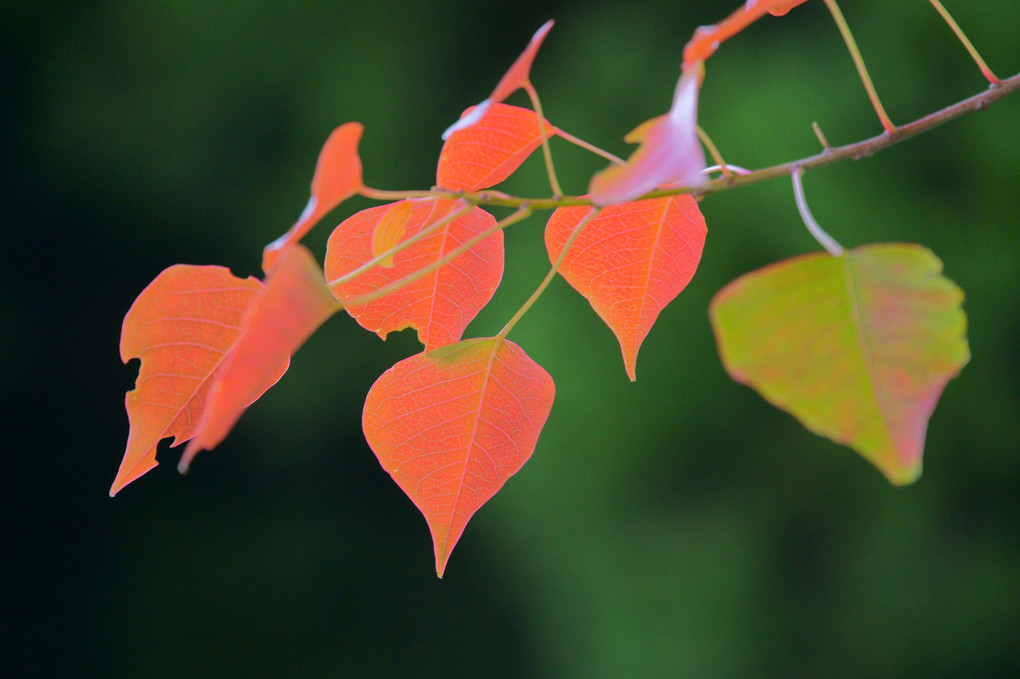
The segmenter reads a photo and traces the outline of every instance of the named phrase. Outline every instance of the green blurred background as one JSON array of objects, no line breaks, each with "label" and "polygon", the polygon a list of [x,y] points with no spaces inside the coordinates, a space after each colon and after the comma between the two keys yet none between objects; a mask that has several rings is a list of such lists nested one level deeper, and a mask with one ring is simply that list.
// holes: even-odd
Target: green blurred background
[{"label": "green blurred background", "polygon": [[[909,240],[930,246],[966,293],[973,360],[948,387],[929,428],[924,477],[914,486],[896,490],[851,451],[816,437],[724,375],[705,313],[712,294],[736,276],[778,259],[818,249],[797,218],[789,183],[779,180],[707,197],[702,204],[710,230],[701,270],[689,288],[664,312],[641,352],[637,384],[627,382],[615,340],[583,300],[559,279],[514,332],[513,338],[557,380],[557,400],[533,458],[474,519],[439,582],[424,520],[377,464],[360,435],[361,402],[376,376],[419,347],[407,331],[383,343],[345,316],[334,318],[298,353],[286,378],[252,409],[221,448],[199,457],[188,478],[173,471],[178,451],[160,450],[162,465],[112,500],[107,497],[128,434],[122,399],[138,369],[118,361],[119,322],[135,297],[163,268],[177,262],[228,264],[237,275],[257,274],[262,246],[290,226],[304,205],[315,156],[328,133],[342,121],[363,121],[365,182],[380,189],[430,187],[442,129],[488,92],[542,21],[557,18],[532,73],[555,125],[622,155],[626,131],[668,108],[683,45],[696,26],[723,18],[739,2],[293,2],[109,0],[85,3],[5,2],[0,7],[4,71],[3,218],[6,245],[0,279],[6,516],[5,661],[13,676],[204,677],[232,676],[477,677],[1007,677],[1020,669],[1020,462],[1017,456],[1020,210],[1019,96],[869,158],[810,172],[804,184],[817,219],[844,245]],[[815,1],[781,19],[765,19],[722,48],[708,65],[700,119],[730,162],[756,168],[815,153],[814,120],[835,145],[881,132],[824,4]],[[844,3],[892,119],[903,123],[982,90],[987,84],[926,1]],[[537,284],[547,266],[540,217],[508,231],[505,283],[468,334],[494,334]],[[947,3],[1002,77],[1020,70],[1020,3],[1010,0]],[[557,142],[561,180],[574,193],[605,163]],[[536,156],[506,189],[528,195],[547,191]],[[353,199],[306,239],[320,256],[331,226],[369,202]]]}]

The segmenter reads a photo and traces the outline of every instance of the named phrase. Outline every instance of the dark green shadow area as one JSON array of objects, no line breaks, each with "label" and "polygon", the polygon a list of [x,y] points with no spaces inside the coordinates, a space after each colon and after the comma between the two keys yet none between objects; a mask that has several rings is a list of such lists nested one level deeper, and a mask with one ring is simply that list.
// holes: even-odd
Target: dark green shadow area
[{"label": "dark green shadow area", "polygon": [[[257,274],[262,247],[290,226],[304,205],[315,157],[330,130],[349,119],[366,124],[361,150],[367,183],[390,190],[431,187],[443,129],[488,93],[538,25],[557,19],[532,73],[551,122],[621,155],[625,132],[668,108],[683,44],[696,26],[722,18],[741,1],[632,3],[156,2],[101,0],[90,3],[7,3],[0,11],[0,54],[5,72],[2,221],[6,245],[0,270],[0,396],[5,432],[8,579],[3,604],[9,676],[196,677],[1008,677],[1020,666],[1016,635],[1020,596],[1020,459],[1017,454],[1020,212],[1019,96],[878,154],[808,173],[804,182],[814,215],[845,246],[884,241],[920,241],[943,259],[946,274],[965,290],[972,361],[948,387],[929,428],[924,477],[914,486],[896,490],[851,451],[815,437],[749,390],[728,380],[715,353],[706,308],[714,292],[741,273],[817,247],[799,221],[787,179],[708,196],[702,205],[710,229],[702,267],[692,284],[662,315],[639,355],[637,383],[628,383],[615,340],[582,299],[558,279],[510,336],[557,380],[557,400],[533,458],[474,518],[438,582],[425,522],[377,463],[359,431],[362,402],[377,375],[420,348],[408,332],[382,342],[345,316],[334,318],[298,353],[286,378],[249,411],[220,449],[200,455],[187,478],[173,472],[179,451],[160,448],[161,466],[111,500],[107,496],[128,434],[122,399],[138,369],[118,360],[119,324],[135,296],[165,267],[178,262],[228,265],[238,275]],[[757,168],[817,152],[813,120],[835,145],[881,131],[823,3],[811,2],[782,19],[766,19],[724,46],[707,66],[700,120],[730,162]],[[843,3],[893,121],[906,122],[982,90],[986,82],[927,2]],[[540,216],[509,230],[505,282],[468,334],[495,334],[548,270]],[[1020,71],[1020,6],[1012,0],[946,3],[1001,77]],[[577,193],[604,163],[556,142],[561,182]],[[532,158],[506,190],[545,193],[541,164]],[[345,204],[306,239],[320,256],[331,227],[368,201]]]}]

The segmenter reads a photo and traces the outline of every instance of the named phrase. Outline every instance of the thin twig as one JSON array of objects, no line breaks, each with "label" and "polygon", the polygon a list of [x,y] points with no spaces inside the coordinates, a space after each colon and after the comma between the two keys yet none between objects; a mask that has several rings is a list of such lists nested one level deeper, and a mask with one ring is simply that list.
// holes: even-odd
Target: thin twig
[{"label": "thin twig", "polygon": [[812,124],[812,128],[823,149],[829,149],[831,148],[827,140],[820,127],[815,120]]},{"label": "thin twig", "polygon": [[604,158],[617,165],[622,166],[626,164],[624,160],[615,155],[577,137],[564,131],[564,130],[557,128],[555,133],[564,140]]},{"label": "thin twig", "polygon": [[844,17],[835,0],[824,0],[837,25],[847,47],[849,51],[875,111],[886,131],[891,134],[896,131],[896,127],[890,119],[880,101],[855,40]]},{"label": "thin twig", "polygon": [[542,149],[551,188],[555,197],[560,197],[564,195],[557,178],[551,153],[549,142],[551,131],[547,131],[546,124],[540,100],[537,91],[529,80],[525,82],[524,87],[530,99],[535,112],[537,115]]},{"label": "thin twig", "polygon": [[[731,173],[745,175],[751,174],[752,171],[736,165],[729,164],[725,166]],[[715,172],[722,172],[724,168],[720,165],[713,165],[707,167],[702,170],[702,173],[707,174]]]},{"label": "thin twig", "polygon": [[[983,110],[999,99],[1020,89],[1020,74],[1016,74],[980,93],[913,121],[899,126],[893,134],[884,133],[855,143],[829,148],[818,154],[757,170],[745,175],[736,175],[730,178],[720,177],[698,187],[685,187],[657,190],[647,194],[641,198],[650,198],[690,193],[699,195],[719,192],[784,176],[790,176],[798,166],[806,170],[850,159],[861,159],[902,141],[929,131],[945,123],[970,113]],[[464,198],[476,204],[512,207],[527,205],[536,210],[554,209],[558,207],[592,205],[589,199],[577,196],[566,196],[559,199],[527,197],[495,198],[483,199],[477,194],[462,192],[449,192],[441,195],[450,198]]]},{"label": "thin twig", "polygon": [[371,188],[363,185],[358,191],[359,195],[375,200],[386,201],[393,201],[402,200],[408,198],[427,198],[434,197],[443,198],[448,196],[447,192],[440,190],[409,190],[405,191],[395,190],[384,190]]},{"label": "thin twig", "polygon": [[696,125],[696,131],[699,139],[708,151],[710,155],[721,171],[726,178],[731,178],[731,173],[729,167],[722,157],[714,143],[709,136],[700,125]]},{"label": "thin twig", "polygon": [[800,215],[811,235],[832,255],[838,257],[842,255],[844,251],[843,247],[820,226],[811,213],[805,198],[802,182],[802,168],[798,167],[791,173],[796,204]]},{"label": "thin twig", "polygon": [[587,224],[598,215],[602,208],[593,206],[576,225],[556,260],[552,265],[549,271],[532,294],[506,324],[496,337],[503,340],[517,323],[541,296],[554,278],[566,257],[568,251]]},{"label": "thin twig", "polygon": [[939,0],[930,0],[931,4],[953,31],[978,66],[984,76],[993,84],[999,84],[1001,81],[990,69],[957,23],[945,8]]}]

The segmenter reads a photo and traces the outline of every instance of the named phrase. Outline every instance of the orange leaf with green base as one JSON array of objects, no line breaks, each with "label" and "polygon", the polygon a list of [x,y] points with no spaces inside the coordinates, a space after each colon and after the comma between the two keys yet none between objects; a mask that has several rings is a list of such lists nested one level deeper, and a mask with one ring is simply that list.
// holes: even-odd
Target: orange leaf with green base
[{"label": "orange leaf with green base", "polygon": [[364,407],[363,426],[367,441],[385,469],[425,516],[434,542],[436,573],[442,578],[449,556],[472,516],[529,459],[552,406],[555,390],[552,378],[514,343],[498,338],[468,340],[404,359],[381,376],[370,390]]}]

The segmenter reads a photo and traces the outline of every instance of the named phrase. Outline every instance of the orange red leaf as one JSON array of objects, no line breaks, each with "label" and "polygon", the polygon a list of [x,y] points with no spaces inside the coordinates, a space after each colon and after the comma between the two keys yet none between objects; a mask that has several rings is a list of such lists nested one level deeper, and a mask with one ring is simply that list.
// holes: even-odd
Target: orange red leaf
[{"label": "orange red leaf", "polygon": [[272,269],[279,254],[289,245],[297,242],[324,216],[342,202],[357,193],[362,187],[362,165],[357,151],[364,127],[358,122],[349,122],[336,128],[327,140],[319,156],[312,182],[310,200],[296,223],[284,234],[264,249],[262,269],[268,274]]},{"label": "orange red leaf", "polygon": [[[353,299],[415,274],[481,233],[494,229],[492,234],[446,265],[392,293],[366,303],[349,305],[346,309],[361,325],[385,338],[388,333],[412,327],[418,331],[419,340],[429,349],[459,341],[467,325],[487,303],[500,283],[504,264],[503,235],[492,216],[477,206],[449,221],[395,255],[392,268],[374,267],[349,281],[331,285],[334,295],[342,301]],[[329,238],[325,262],[326,278],[333,281],[357,269],[373,258],[373,234],[390,209],[390,204],[362,210],[340,224]],[[416,199],[406,203],[411,206],[411,215],[406,223],[405,240],[413,239],[418,233],[456,210],[467,207],[464,202],[436,199]]]},{"label": "orange red leaf", "polygon": [[442,578],[448,558],[470,518],[530,458],[553,403],[555,388],[551,377],[514,343],[497,338],[465,341],[403,360],[381,376],[368,393],[362,422],[367,441],[383,466],[425,516],[433,539],[437,574]]},{"label": "orange red leaf", "polygon": [[699,62],[704,62],[718,49],[721,43],[737,34],[767,12],[780,17],[807,0],[747,0],[743,7],[739,8],[718,24],[699,27],[683,51],[683,64],[685,68]]},{"label": "orange red leaf", "polygon": [[623,166],[614,165],[594,176],[589,187],[592,202],[597,205],[609,205],[631,201],[664,184],[677,184],[696,187],[705,181],[703,170],[707,166],[697,133],[698,69],[688,69],[683,72],[678,82],[670,112],[657,118],[647,121],[626,136],[626,141],[641,144]]},{"label": "orange red leaf", "polygon": [[[699,264],[707,231],[704,219],[695,200],[689,194],[608,206],[585,226],[565,256],[559,271],[570,284],[589,301],[594,309],[613,331],[620,344],[627,373],[632,381],[636,379],[636,360],[640,346],[661,312],[691,281]],[[587,207],[564,207],[556,210],[547,225],[545,238],[550,260],[556,262],[575,227],[588,212]]]},{"label": "orange red leaf", "polygon": [[470,114],[461,118],[443,133],[442,138],[447,139],[453,132],[465,129],[481,121],[486,115],[494,104],[501,102],[518,89],[525,86],[529,82],[530,76],[530,69],[538,50],[546,36],[554,24],[554,20],[549,20],[535,33],[522,53],[501,79],[490,97],[481,102]]},{"label": "orange red leaf", "polygon": [[290,357],[321,324],[340,308],[326,286],[323,274],[316,261],[304,246],[296,243],[280,253],[279,261],[267,279],[265,288],[255,296],[245,313],[241,333],[212,383],[197,433],[189,443],[178,467],[184,472],[197,452],[212,449],[224,439],[246,408],[278,381],[289,364]]},{"label": "orange red leaf", "polygon": [[[120,349],[123,362],[139,357],[141,363],[135,389],[126,394],[126,405],[130,426],[126,452],[110,492],[111,497],[128,484],[156,466],[156,451],[159,440],[173,436],[175,446],[193,437],[197,431],[213,376],[241,333],[243,315],[250,303],[265,287],[255,278],[240,279],[234,276],[225,267],[176,265],[165,270],[142,291],[124,318]],[[281,376],[286,367],[285,363],[278,371]]]},{"label": "orange red leaf", "polygon": [[[808,0],[777,0],[773,2],[768,2],[768,13],[774,16],[783,16],[795,7],[807,1]],[[763,2],[766,0],[748,0],[748,4],[756,2]]]},{"label": "orange red leaf", "polygon": [[[496,103],[482,121],[468,128],[454,132],[447,138],[440,155],[437,171],[437,186],[454,191],[475,191],[496,185],[510,176],[543,141],[542,129],[537,114],[529,109]],[[544,121],[545,139],[554,135],[556,130],[548,121]],[[466,110],[464,116],[470,116],[476,107]]]}]

